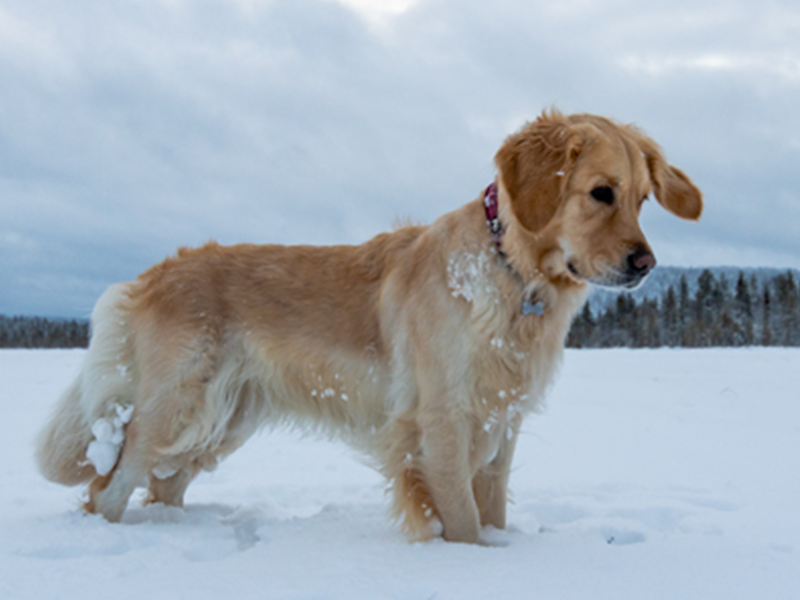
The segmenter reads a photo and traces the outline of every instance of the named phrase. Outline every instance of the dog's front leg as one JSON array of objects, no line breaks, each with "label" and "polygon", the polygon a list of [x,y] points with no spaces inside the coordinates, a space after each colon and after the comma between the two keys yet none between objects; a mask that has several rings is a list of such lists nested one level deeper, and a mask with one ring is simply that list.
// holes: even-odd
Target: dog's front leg
[{"label": "dog's front leg", "polygon": [[474,477],[472,483],[474,493],[480,515],[481,526],[492,526],[498,529],[506,529],[506,512],[508,500],[508,482],[519,425],[521,418],[516,418],[509,426],[508,433],[504,433],[498,452],[493,461],[478,471]]},{"label": "dog's front leg", "polygon": [[422,431],[421,442],[422,453],[421,464],[423,475],[434,502],[436,510],[443,526],[443,536],[447,541],[469,543],[478,543],[480,527],[479,514],[472,488],[469,461],[470,430],[465,418],[451,410],[437,410],[421,414],[419,423]]}]

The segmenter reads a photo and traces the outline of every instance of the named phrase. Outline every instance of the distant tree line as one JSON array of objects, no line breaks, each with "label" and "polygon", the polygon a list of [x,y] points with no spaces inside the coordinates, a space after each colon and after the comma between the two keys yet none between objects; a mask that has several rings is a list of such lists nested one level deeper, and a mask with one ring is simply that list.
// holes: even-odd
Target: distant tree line
[{"label": "distant tree line", "polygon": [[38,317],[7,317],[0,314],[0,348],[84,348],[88,346],[89,334],[89,321],[49,319]]},{"label": "distant tree line", "polygon": [[800,288],[791,270],[760,283],[754,275],[748,276],[742,271],[734,283],[723,274],[716,276],[708,269],[699,274],[693,294],[684,274],[677,287],[670,286],[660,298],[646,298],[638,302],[627,294],[619,295],[614,304],[596,313],[588,303],[576,319],[569,334],[567,346],[574,348],[632,347],[637,348],[684,347],[800,346]]},{"label": "distant tree line", "polygon": [[[677,285],[670,285],[660,297],[637,300],[628,294],[620,294],[613,303],[601,310],[594,310],[588,302],[572,325],[566,345],[572,348],[595,348],[628,347],[636,348],[685,347],[800,346],[800,286],[791,270],[760,282],[755,275],[740,272],[734,283],[723,273],[716,276],[709,270],[703,270],[692,287],[683,274]],[[7,317],[0,315],[0,348],[86,348],[89,340],[89,322],[82,320],[50,320],[38,317]]]}]

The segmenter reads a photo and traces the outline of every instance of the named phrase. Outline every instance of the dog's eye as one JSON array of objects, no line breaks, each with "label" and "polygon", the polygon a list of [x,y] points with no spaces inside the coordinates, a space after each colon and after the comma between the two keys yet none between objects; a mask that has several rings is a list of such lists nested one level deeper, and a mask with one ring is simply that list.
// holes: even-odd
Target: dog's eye
[{"label": "dog's eye", "polygon": [[613,189],[609,186],[601,186],[593,189],[590,193],[593,198],[598,201],[605,204],[612,205],[614,201],[614,193]]}]

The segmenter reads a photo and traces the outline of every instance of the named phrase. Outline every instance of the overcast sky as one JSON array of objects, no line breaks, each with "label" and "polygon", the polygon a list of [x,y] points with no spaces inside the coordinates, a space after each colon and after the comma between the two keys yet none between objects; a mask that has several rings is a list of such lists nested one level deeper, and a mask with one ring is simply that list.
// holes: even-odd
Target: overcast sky
[{"label": "overcast sky", "polygon": [[800,5],[793,1],[577,0],[383,0],[0,0],[0,313],[86,316],[106,285],[133,277],[184,245],[219,242],[358,243],[389,227],[400,217],[426,223],[475,198],[494,176],[493,155],[503,138],[551,105],[565,112],[595,112],[638,125],[661,144],[670,162],[686,171],[706,193],[706,213],[699,224],[680,221],[649,202],[642,222],[661,264],[800,267]]}]

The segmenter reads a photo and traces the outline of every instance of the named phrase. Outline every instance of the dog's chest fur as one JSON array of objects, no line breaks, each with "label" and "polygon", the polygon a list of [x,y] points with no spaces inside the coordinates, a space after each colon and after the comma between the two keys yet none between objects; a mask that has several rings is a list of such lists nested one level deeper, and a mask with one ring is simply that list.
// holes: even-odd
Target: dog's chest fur
[{"label": "dog's chest fur", "polygon": [[[483,465],[491,462],[503,438],[511,439],[516,435],[522,416],[540,407],[546,391],[556,372],[563,352],[564,339],[574,314],[585,298],[585,290],[572,288],[565,293],[543,282],[524,284],[504,257],[486,246],[451,252],[447,264],[447,282],[450,295],[461,307],[465,318],[461,326],[460,342],[467,350],[468,376],[464,378],[463,401],[473,423],[472,464]],[[541,313],[525,311],[526,304],[541,307]]]}]

